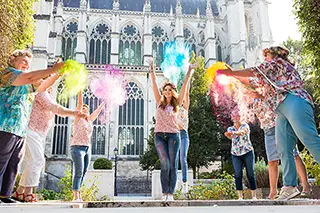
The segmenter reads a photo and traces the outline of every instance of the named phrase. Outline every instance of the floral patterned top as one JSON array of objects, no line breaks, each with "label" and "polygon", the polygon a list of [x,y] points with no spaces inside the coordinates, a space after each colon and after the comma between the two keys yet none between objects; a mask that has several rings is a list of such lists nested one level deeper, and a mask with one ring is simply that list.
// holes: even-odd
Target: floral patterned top
[{"label": "floral patterned top", "polygon": [[157,133],[157,132],[174,133],[179,133],[178,118],[178,112],[174,112],[174,110],[173,106],[169,105],[163,110],[162,109],[162,108],[158,106],[157,108],[156,115],[156,121],[155,128],[154,132]]},{"label": "floral patterned top", "polygon": [[276,114],[274,111],[270,110],[271,107],[266,101],[259,98],[255,98],[253,104],[253,110],[255,114],[259,120],[261,129],[266,130],[275,127],[275,124]]},{"label": "floral patterned top", "polygon": [[263,86],[271,86],[275,89],[270,90],[269,95],[275,100],[275,104],[274,111],[278,105],[282,103],[286,97],[287,94],[290,93],[299,97],[309,102],[313,106],[312,98],[304,88],[303,86],[303,82],[299,74],[295,68],[288,62],[278,57],[271,61],[267,61],[252,69],[253,74],[259,81]]},{"label": "floral patterned top", "polygon": [[75,145],[80,146],[91,146],[91,138],[93,130],[93,126],[92,121],[82,118],[78,119],[77,118],[74,122],[73,133],[73,137],[71,141],[71,146]]},{"label": "floral patterned top", "polygon": [[56,103],[56,102],[49,93],[48,91],[39,93],[35,96],[35,100],[33,105],[29,123],[28,128],[36,132],[45,137],[51,126],[52,126],[55,114],[57,114],[61,116],[60,111],[60,109],[67,109],[62,106]]},{"label": "floral patterned top", "polygon": [[237,156],[241,156],[249,152],[254,150],[253,147],[253,146],[250,140],[250,128],[248,124],[244,123],[239,127],[238,131],[234,126],[228,128],[227,131],[232,133],[242,131],[240,132],[244,132],[244,134],[240,136],[239,136],[235,134],[232,135],[232,139],[231,154]]},{"label": "floral patterned top", "polygon": [[188,115],[188,110],[186,110],[182,105],[180,108],[179,106],[178,117],[178,123],[181,128],[182,126],[182,129],[187,131],[188,129],[189,120]]},{"label": "floral patterned top", "polygon": [[10,67],[1,72],[0,73],[0,131],[2,131],[17,135],[18,136],[23,137],[25,136],[30,116],[35,95],[35,91],[34,87],[30,84],[21,86],[12,86],[13,81],[22,73],[22,71]]}]

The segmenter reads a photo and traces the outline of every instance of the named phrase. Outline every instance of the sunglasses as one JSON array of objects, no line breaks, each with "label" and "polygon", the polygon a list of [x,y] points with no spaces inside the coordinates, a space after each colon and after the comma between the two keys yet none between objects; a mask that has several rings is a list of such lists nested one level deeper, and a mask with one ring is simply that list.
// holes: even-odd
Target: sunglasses
[{"label": "sunglasses", "polygon": [[13,53],[9,56],[19,57],[22,56],[26,56],[30,58],[32,58],[32,54],[26,51],[17,51]]}]

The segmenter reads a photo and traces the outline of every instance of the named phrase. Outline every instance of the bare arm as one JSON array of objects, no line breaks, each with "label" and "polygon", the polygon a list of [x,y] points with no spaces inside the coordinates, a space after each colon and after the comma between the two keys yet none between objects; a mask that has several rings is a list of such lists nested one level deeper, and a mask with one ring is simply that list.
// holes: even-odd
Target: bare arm
[{"label": "bare arm", "polygon": [[221,70],[221,72],[219,73],[236,78],[243,83],[247,85],[250,85],[249,79],[250,77],[254,77],[253,73],[250,68],[238,70],[232,70],[229,68],[230,69]]},{"label": "bare arm", "polygon": [[190,82],[189,80],[187,87],[187,89],[183,103],[183,107],[188,111],[190,103],[189,93],[190,89]]},{"label": "bare arm", "polygon": [[103,103],[99,105],[99,106],[89,117],[89,118],[92,122],[97,119],[98,115],[102,112],[101,111],[104,107],[106,103],[106,101],[103,102]]},{"label": "bare arm", "polygon": [[224,134],[227,138],[231,140],[232,138],[232,133],[230,132],[225,132]]},{"label": "bare arm", "polygon": [[156,80],[156,76],[154,68],[154,64],[153,59],[151,59],[147,62],[150,64],[150,72],[152,87],[154,95],[157,105],[159,105],[159,104],[161,100],[161,96]]},{"label": "bare arm", "polygon": [[78,98],[77,107],[76,109],[80,111],[82,107],[83,103],[83,95],[81,90],[78,94]]},{"label": "bare arm", "polygon": [[190,65],[185,79],[181,88],[180,93],[178,98],[178,102],[180,106],[182,105],[183,101],[184,98],[186,94],[186,90],[187,90],[186,88],[191,78],[193,67],[196,65]]},{"label": "bare arm", "polygon": [[44,81],[41,82],[39,87],[38,87],[36,91],[39,92],[43,92],[45,91],[50,87],[59,79],[60,75],[57,73],[54,74],[49,77],[49,78]]},{"label": "bare arm", "polygon": [[37,83],[39,80],[48,76],[59,71],[64,65],[63,61],[59,63],[57,63],[51,68],[50,68],[43,70],[34,71],[32,72],[22,73],[13,81],[12,85],[15,86],[20,86],[24,85]]}]

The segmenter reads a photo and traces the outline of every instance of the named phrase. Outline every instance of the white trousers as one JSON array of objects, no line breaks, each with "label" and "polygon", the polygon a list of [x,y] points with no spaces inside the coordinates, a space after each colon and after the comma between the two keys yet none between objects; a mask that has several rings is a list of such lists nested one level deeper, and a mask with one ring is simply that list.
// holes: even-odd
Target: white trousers
[{"label": "white trousers", "polygon": [[42,169],[43,168],[45,164],[44,149],[44,143],[45,137],[42,136],[36,132],[33,131],[29,129],[28,128],[25,143],[25,153],[23,161],[24,161],[24,167],[25,166],[21,177],[19,185],[25,187],[33,187],[38,186],[41,173]]}]

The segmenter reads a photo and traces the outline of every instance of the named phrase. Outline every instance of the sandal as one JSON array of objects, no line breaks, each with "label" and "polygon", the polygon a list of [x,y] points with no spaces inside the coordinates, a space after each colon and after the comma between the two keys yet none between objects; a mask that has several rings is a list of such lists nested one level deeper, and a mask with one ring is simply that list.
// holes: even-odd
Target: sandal
[{"label": "sandal", "polygon": [[[12,199],[20,202],[24,202],[24,194],[23,193],[19,194],[16,190],[15,192],[11,197]],[[20,198],[21,197],[23,198]]]},{"label": "sandal", "polygon": [[303,191],[300,193],[300,197],[303,198],[311,198],[312,196],[312,189],[309,190],[311,191],[306,192],[308,191]]},{"label": "sandal", "polygon": [[[23,195],[23,201],[25,202],[32,203],[37,202],[39,201],[35,198],[34,194],[29,194],[27,195]],[[28,199],[25,199],[29,197],[32,197]]]}]

